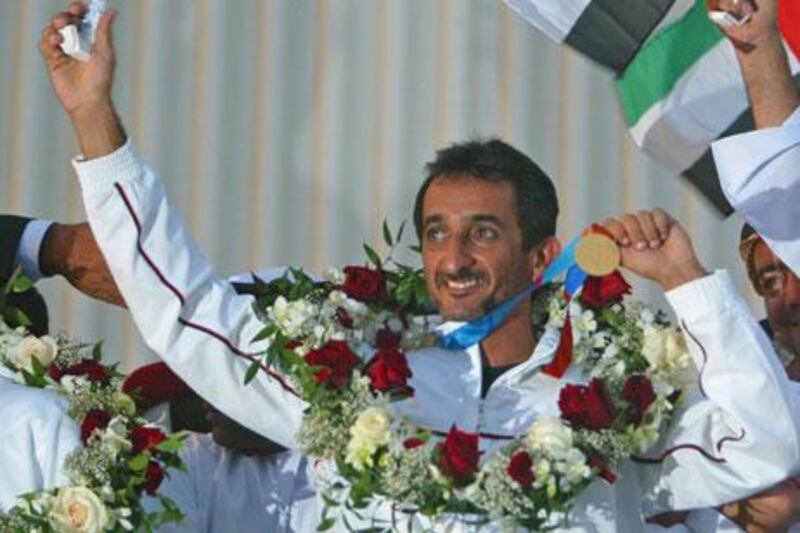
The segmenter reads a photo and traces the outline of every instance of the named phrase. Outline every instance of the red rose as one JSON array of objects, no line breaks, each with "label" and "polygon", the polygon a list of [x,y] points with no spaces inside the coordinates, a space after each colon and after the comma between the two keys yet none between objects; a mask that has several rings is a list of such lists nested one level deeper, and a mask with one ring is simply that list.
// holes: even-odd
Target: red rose
[{"label": "red rose", "polygon": [[561,418],[568,421],[574,425],[578,426],[583,425],[585,397],[586,393],[586,387],[582,385],[568,384],[561,388],[559,395],[558,405],[561,412]]},{"label": "red rose", "polygon": [[452,479],[456,486],[463,486],[469,483],[474,475],[478,470],[479,455],[478,446],[479,435],[460,431],[454,424],[443,442],[437,446],[438,463],[444,474]]},{"label": "red rose", "polygon": [[81,424],[81,440],[85,446],[95,429],[106,429],[111,419],[110,413],[104,410],[94,409],[87,413]]},{"label": "red rose", "polygon": [[365,302],[369,302],[381,299],[385,294],[386,285],[383,271],[379,269],[374,270],[366,267],[352,266],[344,267],[345,281],[343,288],[344,292],[350,297]]},{"label": "red rose", "polygon": [[150,495],[154,497],[166,473],[158,463],[151,461],[148,465],[145,474],[145,480],[141,487]]},{"label": "red rose", "polygon": [[347,310],[339,306],[336,310],[336,317],[341,326],[348,329],[352,329],[353,325],[353,321]]},{"label": "red rose", "polygon": [[535,476],[533,470],[533,461],[530,455],[527,452],[521,451],[513,455],[507,467],[507,472],[510,477],[524,488],[529,488],[535,479]]},{"label": "red rose", "polygon": [[605,387],[604,383],[601,379],[593,378],[588,386],[586,399],[587,403],[586,416],[586,425],[589,429],[596,430],[608,428],[614,423],[617,415],[617,411]]},{"label": "red rose", "polygon": [[339,388],[345,385],[349,379],[353,369],[358,365],[359,359],[351,350],[346,341],[332,340],[318,350],[311,350],[305,357],[306,364],[322,367],[316,374],[315,378],[318,384],[325,384],[329,389]]},{"label": "red rose", "polygon": [[108,374],[105,367],[92,359],[85,359],[64,369],[59,368],[57,365],[50,365],[47,372],[54,381],[60,382],[64,375],[85,376],[91,381],[102,383],[108,381]]},{"label": "red rose", "polygon": [[641,375],[635,375],[628,378],[623,387],[621,394],[622,398],[628,402],[630,406],[628,412],[630,420],[634,423],[639,423],[643,415],[656,398],[652,384],[648,377]]},{"label": "red rose", "polygon": [[377,349],[388,349],[397,348],[400,344],[401,339],[399,335],[386,325],[377,332],[375,344]]},{"label": "red rose", "polygon": [[385,349],[377,351],[376,355],[371,362],[367,370],[367,374],[370,378],[372,387],[376,390],[383,392],[389,392],[407,395],[411,394],[413,390],[408,384],[408,380],[412,375],[410,370],[404,353],[397,349]]},{"label": "red rose", "polygon": [[166,439],[166,435],[159,429],[150,427],[139,426],[130,431],[129,437],[133,446],[133,454],[135,455],[145,451],[149,451]]},{"label": "red rose", "polygon": [[404,448],[410,450],[416,448],[425,444],[425,440],[424,442],[421,438],[413,437],[406,439],[403,443]]},{"label": "red rose", "polygon": [[630,293],[631,288],[620,272],[616,270],[609,275],[601,277],[588,277],[583,286],[581,297],[581,302],[586,306],[592,308],[597,308],[619,302],[623,296]]},{"label": "red rose", "polygon": [[577,427],[583,427],[594,430],[604,429],[613,425],[617,415],[617,411],[610,398],[601,379],[593,378],[588,386],[578,385],[566,385],[560,391],[558,404],[561,411],[561,417]]}]

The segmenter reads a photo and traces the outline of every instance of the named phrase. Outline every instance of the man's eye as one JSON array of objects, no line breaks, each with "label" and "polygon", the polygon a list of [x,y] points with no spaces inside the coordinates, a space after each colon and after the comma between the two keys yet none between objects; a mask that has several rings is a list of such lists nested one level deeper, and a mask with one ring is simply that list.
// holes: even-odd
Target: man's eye
[{"label": "man's eye", "polygon": [[498,233],[496,229],[491,227],[485,226],[487,227],[479,227],[475,229],[474,234],[477,239],[483,241],[490,240],[494,240],[498,237]]},{"label": "man's eye", "polygon": [[445,232],[442,228],[435,227],[429,228],[426,232],[426,240],[430,242],[441,242],[445,236]]}]

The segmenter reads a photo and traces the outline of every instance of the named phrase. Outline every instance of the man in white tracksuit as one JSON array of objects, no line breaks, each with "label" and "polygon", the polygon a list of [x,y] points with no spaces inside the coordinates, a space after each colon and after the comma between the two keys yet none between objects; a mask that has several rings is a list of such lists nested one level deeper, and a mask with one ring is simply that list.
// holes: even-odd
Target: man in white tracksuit
[{"label": "man in white tracksuit", "polygon": [[[56,94],[72,120],[84,154],[75,163],[91,228],[134,318],[146,341],[194,390],[233,419],[288,448],[297,449],[296,434],[306,406],[285,377],[272,370],[243,386],[248,361],[238,356],[263,352],[265,344],[251,341],[263,327],[247,298],[239,297],[226,281],[216,279],[210,266],[167,201],[162,183],[136,154],[115,113],[110,96],[114,57],[109,26],[114,15],[104,15],[90,61],[76,63],[60,51],[58,29],[77,20],[84,8],[75,5],[45,28],[40,44]],[[660,284],[677,315],[700,373],[698,390],[664,439],[645,456],[621,464],[617,483],[594,482],[580,498],[566,530],[641,531],[643,518],[663,510],[713,506],[745,496],[787,477],[800,463],[798,428],[790,413],[797,408],[770,344],[725,272],[707,273],[699,263],[684,230],[662,210],[654,210],[607,221],[606,226],[621,246],[623,266]],[[560,246],[554,236],[557,204],[551,181],[529,158],[499,140],[456,145],[439,153],[419,196],[415,215],[429,294],[445,320],[444,330],[481,314],[527,285],[557,254]],[[430,348],[408,354],[415,396],[395,405],[396,410],[427,429],[446,432],[452,425],[481,435],[480,446],[485,456],[525,431],[537,417],[558,415],[557,394],[563,383],[586,380],[574,366],[559,380],[539,371],[553,359],[559,333],[549,329],[536,339],[530,324],[530,301],[524,301],[485,341],[462,352]],[[410,527],[465,531],[471,528],[454,515],[432,522],[414,516]],[[391,501],[373,507],[362,526],[393,524]]]}]

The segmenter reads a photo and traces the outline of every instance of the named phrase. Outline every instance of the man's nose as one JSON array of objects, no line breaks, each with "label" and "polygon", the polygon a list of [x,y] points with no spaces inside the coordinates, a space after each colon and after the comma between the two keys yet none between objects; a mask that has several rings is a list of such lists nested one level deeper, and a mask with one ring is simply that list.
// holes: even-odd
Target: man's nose
[{"label": "man's nose", "polygon": [[471,250],[470,243],[464,238],[454,238],[449,241],[445,251],[444,264],[445,270],[451,274],[456,274],[466,268],[470,267],[474,264],[475,260]]}]

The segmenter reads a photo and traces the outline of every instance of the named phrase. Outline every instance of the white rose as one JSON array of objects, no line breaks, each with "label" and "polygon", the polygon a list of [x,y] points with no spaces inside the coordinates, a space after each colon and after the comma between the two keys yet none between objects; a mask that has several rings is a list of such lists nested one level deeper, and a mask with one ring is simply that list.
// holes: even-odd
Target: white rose
[{"label": "white rose", "polygon": [[389,416],[384,410],[378,407],[371,407],[362,412],[357,419],[350,431],[353,438],[361,440],[365,443],[377,446],[388,444],[391,436]]},{"label": "white rose", "polygon": [[653,367],[668,374],[673,373],[688,366],[689,362],[689,356],[683,335],[679,332],[671,328],[651,330],[645,333],[642,351],[644,356]]},{"label": "white rose", "polygon": [[9,350],[9,358],[18,368],[23,369],[29,372],[33,372],[33,365],[32,361],[35,357],[43,367],[51,364],[57,355],[58,349],[55,339],[49,336],[44,336],[40,338],[33,336],[27,336],[20,341],[17,345]]},{"label": "white rose", "polygon": [[527,441],[533,450],[542,452],[555,457],[561,457],[568,453],[573,447],[572,429],[567,426],[558,418],[554,417],[541,417],[535,421],[529,430],[527,436]]},{"label": "white rose", "polygon": [[391,437],[389,419],[387,414],[382,408],[372,407],[365,410],[358,418],[350,430],[351,438],[348,444],[345,461],[358,470],[363,470],[373,465],[373,456],[379,447],[389,443]]},{"label": "white rose", "polygon": [[57,530],[67,533],[101,532],[106,528],[109,522],[109,515],[102,501],[89,488],[78,486],[61,488],[56,497],[51,514],[51,518]]}]

